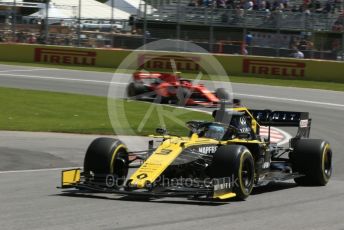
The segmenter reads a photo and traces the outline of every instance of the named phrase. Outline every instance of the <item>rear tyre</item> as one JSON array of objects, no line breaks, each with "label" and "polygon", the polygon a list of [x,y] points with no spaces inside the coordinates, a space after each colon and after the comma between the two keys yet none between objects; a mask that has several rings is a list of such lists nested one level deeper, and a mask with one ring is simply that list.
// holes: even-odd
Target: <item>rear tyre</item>
[{"label": "rear tyre", "polygon": [[253,188],[254,182],[254,161],[252,155],[248,149],[244,146],[238,145],[228,145],[226,146],[222,146],[218,149],[214,155],[213,163],[211,167],[211,173],[214,178],[229,177],[231,178],[231,184],[233,187],[233,192],[236,193],[236,197],[240,200],[245,200],[251,193]]},{"label": "rear tyre", "polygon": [[180,87],[177,90],[177,104],[180,106],[185,106],[187,104],[187,100],[190,98],[191,94],[190,90],[186,88]]},{"label": "rear tyre", "polygon": [[216,97],[220,99],[221,100],[229,100],[230,98],[229,94],[228,93],[225,89],[226,88],[220,88],[216,89],[215,93]]},{"label": "rear tyre", "polygon": [[[129,98],[134,97],[138,97],[139,95],[144,93],[148,91],[147,90],[146,87],[142,84],[134,82],[132,82],[128,85],[127,90],[127,95]],[[141,98],[136,98],[139,99]]]},{"label": "rear tyre", "polygon": [[96,181],[102,183],[106,182],[107,186],[110,181],[112,186],[123,185],[128,173],[128,154],[126,146],[118,139],[106,138],[96,138],[90,145],[87,150],[84,161],[84,172],[87,174],[95,173],[96,177]]},{"label": "rear tyre", "polygon": [[296,145],[295,150],[292,156],[293,166],[293,171],[298,172],[301,174],[305,175],[305,176],[294,179],[296,183],[300,185],[323,186],[327,184],[332,174],[332,151],[330,147],[329,143],[323,140],[315,139],[300,139]]}]

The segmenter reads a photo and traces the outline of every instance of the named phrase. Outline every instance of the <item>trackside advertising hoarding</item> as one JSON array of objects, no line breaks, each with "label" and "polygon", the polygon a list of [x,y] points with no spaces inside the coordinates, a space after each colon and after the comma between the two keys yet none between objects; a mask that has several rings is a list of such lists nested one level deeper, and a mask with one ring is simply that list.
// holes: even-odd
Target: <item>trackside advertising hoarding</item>
[{"label": "trackside advertising hoarding", "polygon": [[[69,66],[73,65],[78,66],[88,66],[117,68],[127,55],[133,52],[137,57],[137,63],[129,67],[133,69],[143,69],[155,71],[168,71],[177,70],[183,72],[192,72],[197,73],[203,70],[199,67],[204,65],[205,55],[213,55],[211,54],[204,54],[186,53],[155,51],[136,51],[116,49],[100,49],[37,45],[17,44],[0,44],[0,61],[19,62],[61,65]],[[229,75],[240,76],[250,76],[270,78],[313,80],[339,82],[344,82],[344,62],[319,60],[299,59],[233,55],[217,54],[213,54],[218,60]]]},{"label": "trackside advertising hoarding", "polygon": [[82,48],[58,46],[30,45],[26,44],[0,44],[0,61],[21,62],[30,63],[47,64],[71,66],[71,65],[78,66],[108,67],[116,68],[127,55],[128,55],[129,51],[109,49],[102,49]]}]

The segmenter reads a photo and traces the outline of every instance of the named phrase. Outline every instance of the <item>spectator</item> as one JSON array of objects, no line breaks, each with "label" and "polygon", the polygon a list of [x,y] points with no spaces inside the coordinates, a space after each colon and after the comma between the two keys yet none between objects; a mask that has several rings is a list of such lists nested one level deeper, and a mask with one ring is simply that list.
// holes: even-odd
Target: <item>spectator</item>
[{"label": "spectator", "polygon": [[36,42],[37,40],[34,34],[32,34],[28,37],[27,42],[31,44],[37,43]]},{"label": "spectator", "polygon": [[217,0],[216,2],[217,8],[226,8],[226,1],[224,0]]},{"label": "spectator", "polygon": [[292,12],[299,12],[299,10],[298,10],[296,5],[293,5],[291,9]]},{"label": "spectator", "polygon": [[330,1],[328,0],[325,5],[325,6],[322,11],[324,13],[330,13],[332,8],[332,5]]},{"label": "spectator", "polygon": [[311,14],[311,12],[309,8],[307,8],[304,10],[304,14],[307,16],[310,16]]},{"label": "spectator", "polygon": [[250,32],[248,32],[245,37],[245,43],[249,46],[252,44],[253,36]]},{"label": "spectator", "polygon": [[234,0],[227,0],[226,3],[226,8],[229,9],[235,9],[235,4]]},{"label": "spectator", "polygon": [[317,13],[321,13],[322,9],[321,4],[322,3],[318,0],[315,1],[315,6],[314,6],[316,14]]},{"label": "spectator", "polygon": [[196,7],[198,5],[197,1],[191,0],[188,5],[188,6],[192,7]]},{"label": "spectator", "polygon": [[253,1],[251,0],[247,0],[244,5],[244,9],[249,10],[253,10]]},{"label": "spectator", "polygon": [[265,9],[269,10],[270,12],[271,10],[271,5],[270,1],[267,0],[265,3]]},{"label": "spectator", "polygon": [[244,55],[248,55],[247,44],[246,44],[243,42],[241,46],[241,54]]},{"label": "spectator", "polygon": [[314,48],[314,43],[312,41],[308,40],[307,41],[307,45],[306,49],[309,50],[313,50]]},{"label": "spectator", "polygon": [[152,38],[151,37],[151,33],[147,30],[146,30],[144,35],[146,39]]},{"label": "spectator", "polygon": [[298,46],[298,49],[301,50],[306,50],[307,48],[307,43],[306,39],[303,38],[300,42]]},{"label": "spectator", "polygon": [[294,52],[290,55],[295,58],[302,59],[304,58],[304,55],[301,51],[296,48],[294,48]]}]

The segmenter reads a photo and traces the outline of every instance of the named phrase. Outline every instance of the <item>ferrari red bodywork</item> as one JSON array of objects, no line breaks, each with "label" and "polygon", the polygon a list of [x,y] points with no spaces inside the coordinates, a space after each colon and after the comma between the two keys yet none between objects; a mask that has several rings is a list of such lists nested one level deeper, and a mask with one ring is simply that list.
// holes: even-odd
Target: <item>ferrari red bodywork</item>
[{"label": "ferrari red bodywork", "polygon": [[[215,93],[209,90],[202,84],[193,84],[192,81],[178,77],[176,74],[168,73],[161,73],[155,72],[151,73],[141,72],[135,72],[133,75],[134,84],[135,83],[145,87],[146,92],[155,92],[155,96],[160,96],[164,98],[177,99],[184,97],[184,101],[185,105],[193,105],[214,106],[218,104],[220,100],[215,94]],[[184,92],[184,95],[180,95],[180,92]]]}]

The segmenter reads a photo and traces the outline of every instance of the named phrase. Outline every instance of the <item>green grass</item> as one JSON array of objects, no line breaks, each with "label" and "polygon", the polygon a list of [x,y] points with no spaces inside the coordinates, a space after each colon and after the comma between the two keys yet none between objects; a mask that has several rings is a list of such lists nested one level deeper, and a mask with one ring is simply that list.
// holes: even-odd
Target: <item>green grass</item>
[{"label": "green grass", "polygon": [[[188,132],[184,125],[186,121],[195,119],[198,120],[206,120],[210,119],[210,115],[202,113],[155,104],[135,101],[129,101],[118,99],[111,101],[114,106],[110,107],[118,122],[114,122],[115,132],[112,127],[108,113],[107,98],[103,97],[69,94],[7,88],[0,88],[1,113],[0,114],[0,130],[40,131],[55,132],[78,133],[99,134],[145,135],[155,133],[156,128],[162,126],[158,120],[163,120],[167,128],[171,133],[179,135],[184,135]],[[148,109],[153,110],[146,122],[142,125],[141,123]],[[158,114],[157,110],[161,111]],[[142,126],[139,130],[140,125]]]},{"label": "green grass", "polygon": [[[344,83],[330,82],[314,81],[291,79],[275,79],[259,77],[243,76],[230,76],[230,81],[234,83],[258,84],[263,85],[280,86],[289,87],[308,88],[329,90],[338,91],[344,91]],[[113,73],[116,71],[123,73],[127,72],[127,70],[117,70],[113,68],[97,67],[72,66],[66,66],[47,64],[28,63],[8,62],[0,62],[0,64],[28,66],[54,68],[69,69],[76,70],[87,71],[108,72]],[[193,74],[188,73],[184,73],[183,77],[190,79],[194,79],[196,76]],[[201,80],[209,80],[212,78],[207,75],[203,75]]]}]

